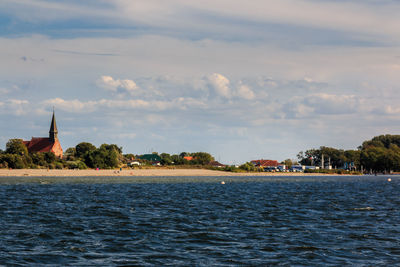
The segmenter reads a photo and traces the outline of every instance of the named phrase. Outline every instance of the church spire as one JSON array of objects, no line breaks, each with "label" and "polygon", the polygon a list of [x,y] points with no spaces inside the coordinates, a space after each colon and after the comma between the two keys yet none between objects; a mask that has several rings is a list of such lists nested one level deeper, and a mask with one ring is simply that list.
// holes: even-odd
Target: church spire
[{"label": "church spire", "polygon": [[53,107],[53,113],[50,129],[49,133],[49,137],[50,141],[54,142],[58,137],[57,138],[58,132],[55,118],[55,114],[54,109]]}]

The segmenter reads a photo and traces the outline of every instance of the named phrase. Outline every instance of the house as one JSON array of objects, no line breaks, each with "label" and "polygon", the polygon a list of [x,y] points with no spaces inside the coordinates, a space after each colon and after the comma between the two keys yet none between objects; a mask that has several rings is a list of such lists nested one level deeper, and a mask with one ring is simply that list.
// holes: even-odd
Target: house
[{"label": "house", "polygon": [[182,158],[186,159],[188,161],[192,161],[194,158],[191,156],[186,156]]},{"label": "house", "polygon": [[264,168],[273,167],[277,168],[280,164],[278,161],[274,160],[266,160],[262,159],[260,160],[252,160],[250,163],[254,165],[255,167],[259,167]]},{"label": "house", "polygon": [[55,154],[56,157],[62,158],[63,156],[63,150],[60,143],[58,139],[58,132],[55,117],[54,110],[53,113],[49,134],[49,137],[34,137],[29,141],[23,141],[27,148],[29,153],[47,152],[51,152]]},{"label": "house", "polygon": [[157,154],[146,154],[136,157],[139,159],[148,161],[152,163],[157,162],[161,162],[161,157]]},{"label": "house", "polygon": [[136,166],[140,166],[141,164],[139,160],[132,160],[128,162],[127,165],[131,167]]},{"label": "house", "polygon": [[208,164],[212,167],[216,167],[221,168],[225,167],[225,165],[220,163],[217,161],[213,161]]}]

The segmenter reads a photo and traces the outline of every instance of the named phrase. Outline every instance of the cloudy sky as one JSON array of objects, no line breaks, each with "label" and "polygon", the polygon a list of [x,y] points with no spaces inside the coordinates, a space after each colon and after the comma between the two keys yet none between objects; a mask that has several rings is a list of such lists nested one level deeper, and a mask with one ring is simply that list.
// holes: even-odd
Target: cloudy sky
[{"label": "cloudy sky", "polygon": [[222,163],[240,163],[258,158],[282,160],[295,157],[299,151],[323,145],[346,149],[355,149],[363,141],[379,134],[400,134],[400,0],[206,0],[200,1],[184,0],[1,0],[0,5],[0,148],[4,148],[8,139],[48,135],[52,109],[55,106],[60,140],[64,150],[84,141],[99,145],[103,143],[115,143],[123,147],[123,153],[141,154],[155,151],[172,153],[204,151],[212,153]]}]

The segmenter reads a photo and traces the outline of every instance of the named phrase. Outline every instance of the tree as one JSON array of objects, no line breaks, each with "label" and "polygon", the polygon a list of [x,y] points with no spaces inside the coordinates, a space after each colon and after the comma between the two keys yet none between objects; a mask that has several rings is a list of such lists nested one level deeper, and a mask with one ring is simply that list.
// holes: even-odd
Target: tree
[{"label": "tree", "polygon": [[102,144],[99,149],[91,150],[90,150],[84,154],[84,161],[86,165],[92,168],[114,168],[119,166],[120,158],[124,158],[120,152],[122,152],[122,149],[117,146],[113,144],[110,145],[106,144]]},{"label": "tree", "polygon": [[81,142],[75,147],[76,151],[76,156],[80,158],[83,158],[86,154],[95,150],[96,150],[96,147],[90,143],[86,142]]},{"label": "tree", "polygon": [[241,169],[249,172],[252,171],[256,171],[257,169],[254,165],[249,162],[246,163],[241,165],[240,164],[239,169]]},{"label": "tree", "polygon": [[174,162],[173,161],[170,154],[166,153],[163,153],[159,156],[161,156],[161,164],[164,165],[170,165]]},{"label": "tree", "polygon": [[384,171],[385,167],[384,160],[385,162],[385,154],[386,150],[385,148],[380,146],[376,147],[375,146],[371,146],[361,151],[360,159],[363,166],[368,170],[375,172]]},{"label": "tree", "polygon": [[35,165],[42,166],[47,166],[47,163],[44,156],[44,153],[34,153],[32,154],[31,155],[32,161]]},{"label": "tree", "polygon": [[310,166],[318,166],[320,163],[320,151],[316,149],[310,149],[304,152],[303,151],[299,152],[297,156],[300,164]]},{"label": "tree", "polygon": [[115,144],[102,144],[100,147],[100,149],[104,149],[109,151],[114,150],[118,153],[121,154],[122,152],[122,147],[119,147]]},{"label": "tree", "polygon": [[10,154],[23,155],[28,155],[28,151],[26,145],[24,144],[22,139],[11,139],[7,142],[6,147],[6,153]]},{"label": "tree", "polygon": [[71,161],[75,160],[76,154],[76,149],[75,147],[71,147],[69,148],[64,152],[64,156],[67,160]]},{"label": "tree", "polygon": [[43,155],[44,153],[44,158],[46,162],[50,164],[50,163],[54,163],[56,161],[56,157],[54,153],[50,152],[44,152]]},{"label": "tree", "polygon": [[28,167],[28,163],[25,161],[25,157],[17,154],[2,154],[0,158],[0,164],[1,162],[3,166],[7,166],[8,168],[19,169],[27,168]]},{"label": "tree", "polygon": [[360,169],[360,157],[361,151],[359,150],[347,150],[344,152],[345,160],[348,163],[353,163],[355,168],[356,169]]},{"label": "tree", "polygon": [[187,157],[185,156],[190,156],[190,153],[186,152],[181,152],[179,156],[182,158]]},{"label": "tree", "polygon": [[192,153],[191,156],[193,156],[193,160],[190,162],[193,164],[207,165],[208,164],[213,161],[214,161],[214,156],[213,158],[211,154],[204,152],[195,152],[197,153]]},{"label": "tree", "polygon": [[360,158],[360,162],[364,167],[367,170],[374,172],[396,171],[400,171],[400,135],[381,135],[364,142],[361,147]]},{"label": "tree", "polygon": [[173,155],[172,154],[171,159],[175,166],[176,165],[180,165],[187,164],[188,161],[179,155]]},{"label": "tree", "polygon": [[282,163],[285,165],[286,165],[286,167],[290,169],[293,165],[297,164],[297,162],[295,160],[287,159]]}]

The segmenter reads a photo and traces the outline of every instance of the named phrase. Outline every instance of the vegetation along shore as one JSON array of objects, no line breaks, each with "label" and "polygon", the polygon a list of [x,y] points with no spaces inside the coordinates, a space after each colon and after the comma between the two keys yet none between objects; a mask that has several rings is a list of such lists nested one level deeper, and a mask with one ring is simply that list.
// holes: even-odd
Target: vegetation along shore
[{"label": "vegetation along shore", "polygon": [[[364,142],[355,150],[343,150],[322,146],[317,149],[311,149],[299,152],[297,160],[286,160],[281,162],[279,166],[285,166],[285,169],[274,168],[273,170],[257,165],[257,161],[247,162],[237,166],[231,165],[225,165],[217,162],[211,154],[204,152],[198,152],[192,153],[184,152],[174,155],[166,153],[156,153],[140,155],[122,153],[122,148],[115,144],[104,144],[99,147],[87,142],[80,143],[74,147],[67,149],[62,157],[57,157],[53,152],[45,152],[29,153],[27,148],[22,139],[11,139],[7,142],[5,151],[0,150],[0,175],[5,176],[15,175],[19,176],[26,175],[48,176],[46,175],[65,176],[71,175],[76,176],[120,175],[123,171],[125,175],[150,176],[199,175],[197,176],[228,174],[243,175],[247,173],[265,175],[265,171],[270,171],[271,174],[279,171],[284,172],[295,166],[310,166],[300,170],[305,173],[328,174],[394,173],[400,171],[400,135],[381,135]],[[13,169],[23,169],[20,172]],[[68,170],[82,170],[80,171],[66,171]]]}]

